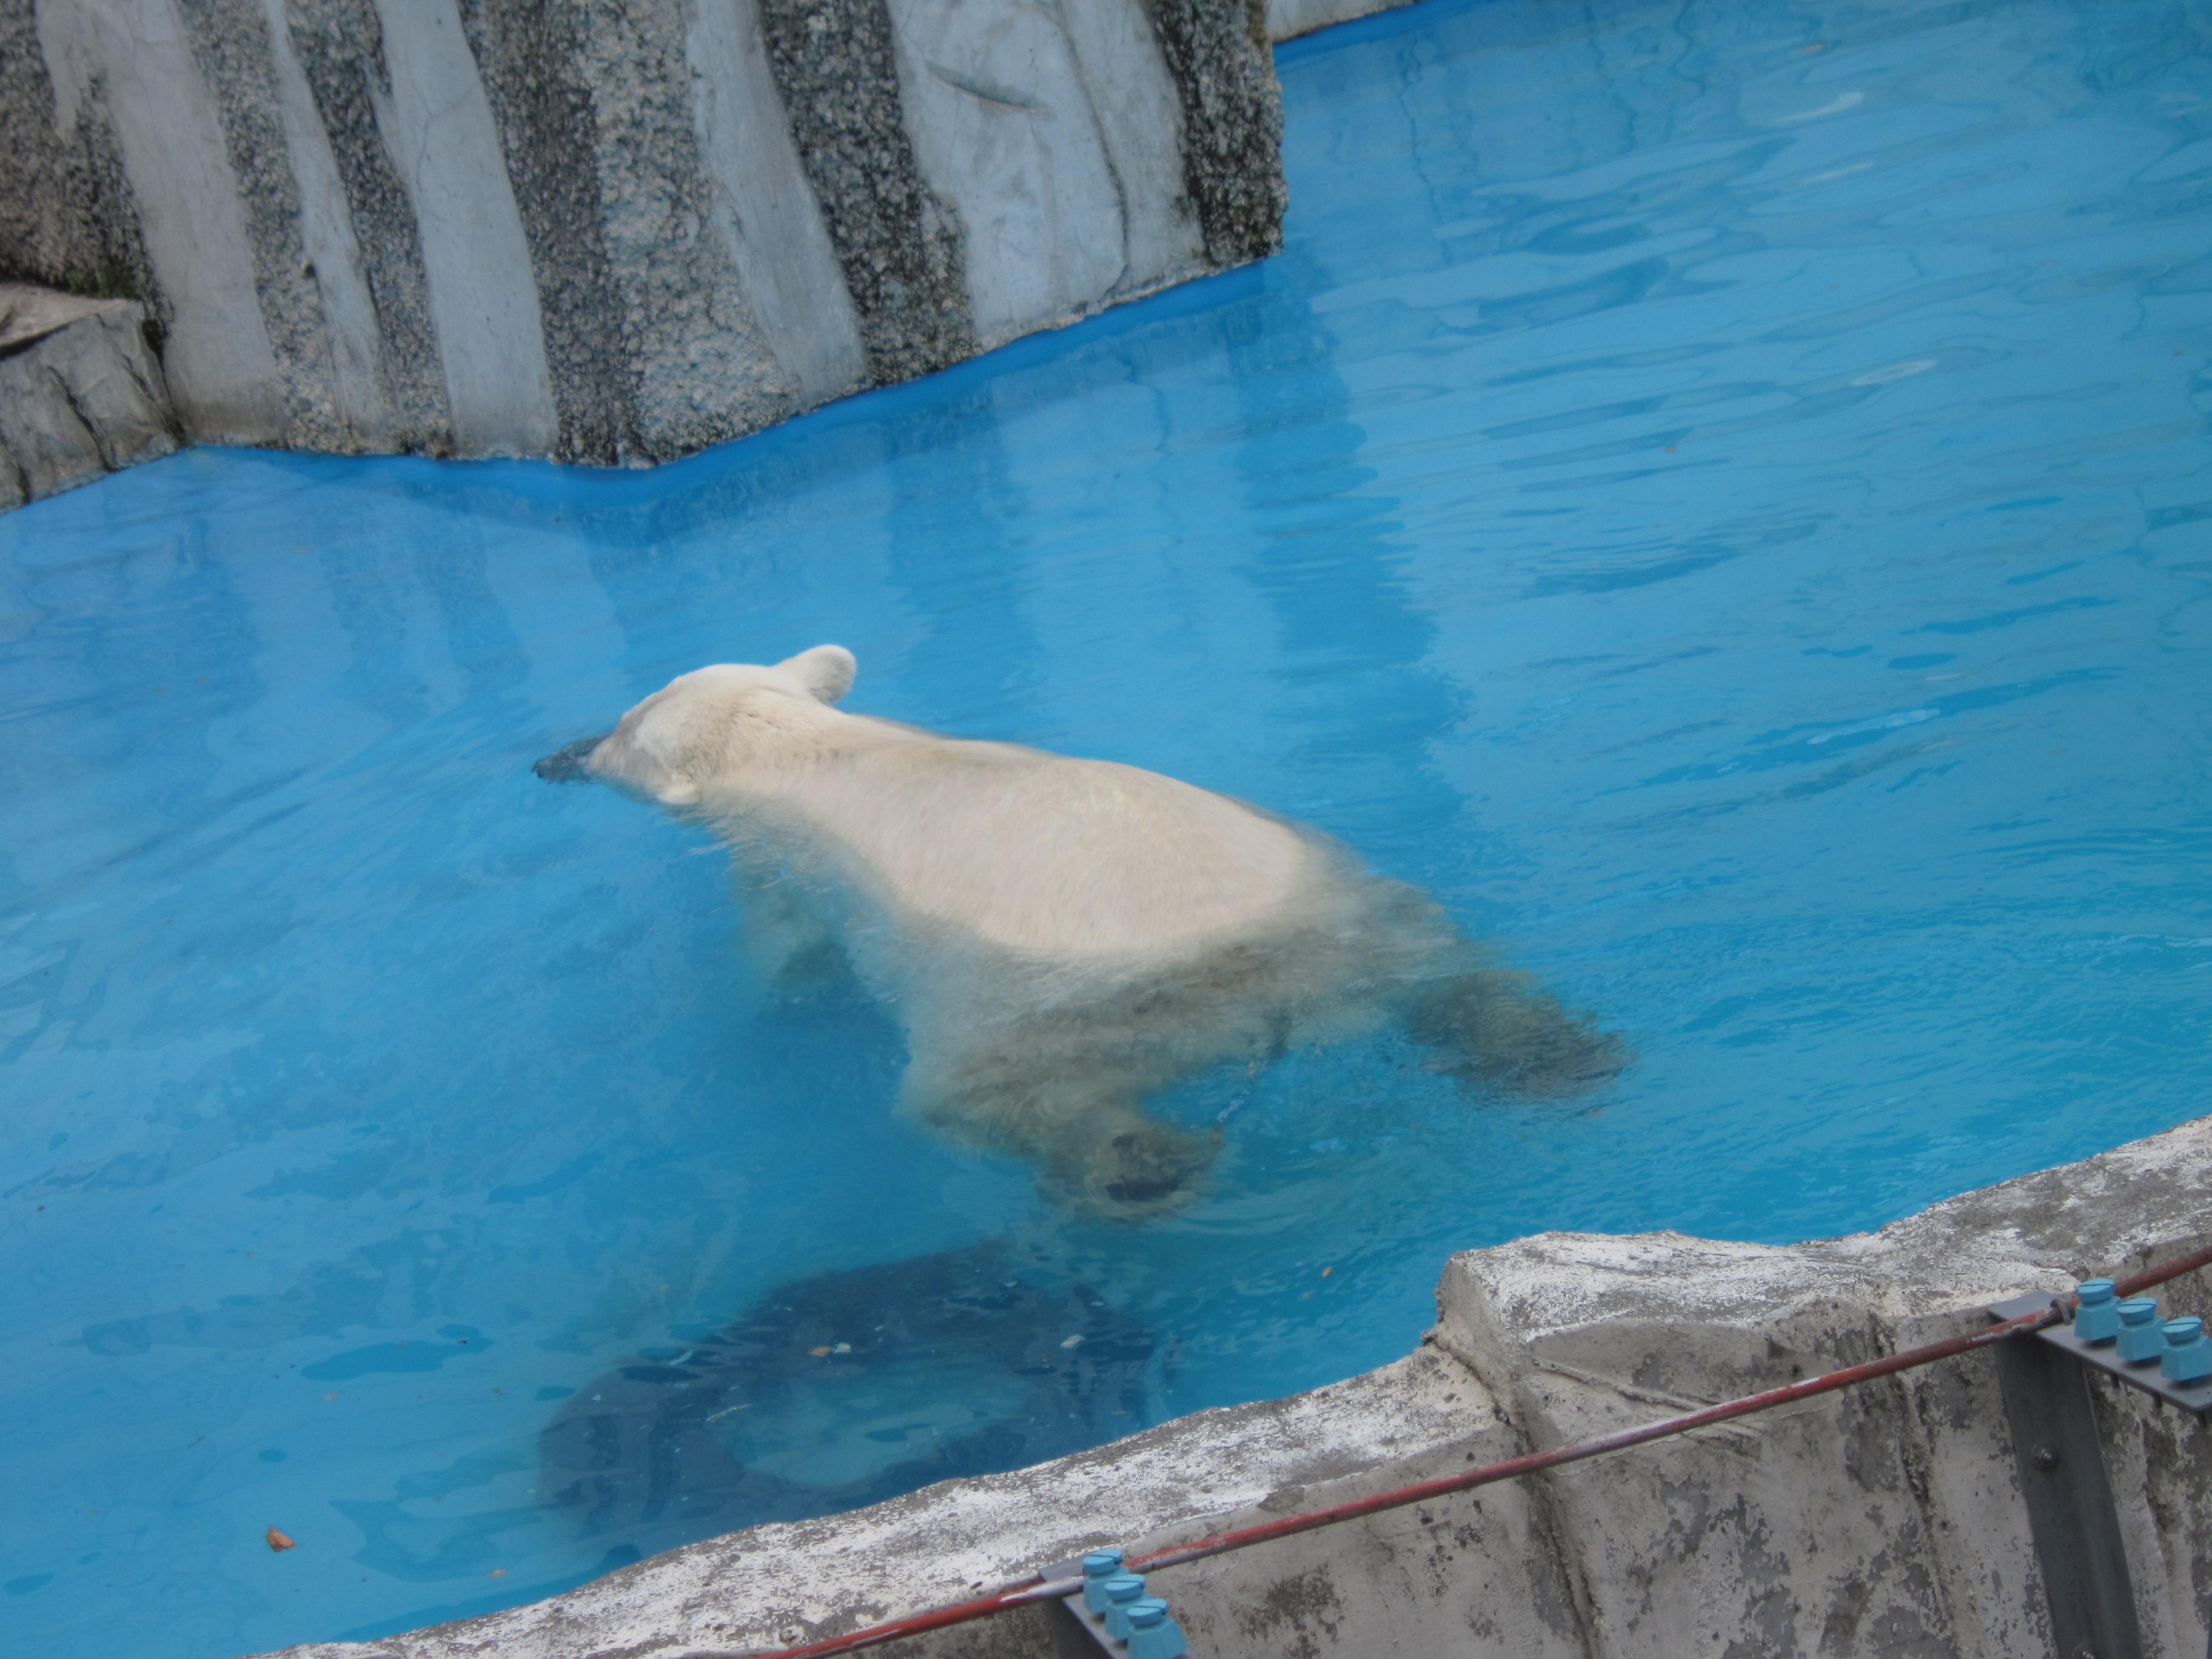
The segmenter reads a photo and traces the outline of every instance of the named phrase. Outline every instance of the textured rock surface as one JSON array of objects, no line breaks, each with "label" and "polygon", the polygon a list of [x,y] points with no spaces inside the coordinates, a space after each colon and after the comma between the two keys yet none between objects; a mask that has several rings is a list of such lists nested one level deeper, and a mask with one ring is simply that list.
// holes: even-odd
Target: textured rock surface
[{"label": "textured rock surface", "polygon": [[1259,0],[1232,7],[1213,0],[1149,0],[1152,17],[1176,82],[1183,109],[1185,185],[1211,259],[1223,266],[1266,256],[1278,251],[1286,195],[1279,162],[1282,115],[1267,44],[1267,15]]},{"label": "textured rock surface", "polygon": [[21,284],[0,284],[0,508],[15,506],[91,481],[112,471],[167,454],[177,447],[174,424],[160,370],[144,340],[142,307],[129,301],[83,299]]},{"label": "textured rock surface", "polygon": [[768,53],[800,158],[823,214],[856,319],[871,377],[890,381],[933,370],[976,350],[966,298],[963,234],[951,204],[928,191],[905,126],[890,14],[883,0],[760,0]]},{"label": "textured rock surface", "polygon": [[[1594,1655],[1683,1652],[1694,1633],[1709,1652],[1978,1655],[1989,1659],[2051,1651],[2045,1608],[1992,1364],[1976,1354],[1541,1478],[1540,1500],[1563,1540]],[[1658,1236],[1546,1235],[1454,1258],[1440,1286],[1438,1344],[1467,1360],[1535,1447],[1559,1445],[1980,1328],[1988,1305],[2030,1289],[2063,1290],[2095,1272],[2130,1273],[2212,1242],[2212,1119],[2168,1134],[1952,1200],[1873,1234],[1784,1248]],[[2095,1388],[2148,1653],[2196,1659],[2212,1626],[2212,1452],[2203,1430],[2130,1389]],[[2160,1293],[2181,1311],[2206,1312],[2212,1279],[2203,1273]]]},{"label": "textured rock surface", "polygon": [[[751,1652],[921,1610],[1106,1541],[1140,1549],[1345,1499],[1677,1412],[1980,1326],[1989,1301],[2173,1257],[2212,1237],[2212,1118],[2089,1160],[1961,1197],[1872,1234],[1784,1249],[1655,1236],[1546,1235],[1453,1258],[1439,1291],[1440,1323],[1419,1352],[1376,1372],[1289,1400],[1197,1414],[1091,1452],[1006,1475],[951,1482],[846,1516],[753,1528],[651,1559],[550,1601],[366,1644],[288,1649],[295,1659],[603,1659]],[[1688,1437],[1170,1570],[1158,1580],[1197,1651],[1214,1659],[1385,1655],[1664,1659],[1704,1655],[1966,1656],[1998,1659],[2050,1651],[2041,1593],[1990,1359],[1973,1354]],[[2195,1424],[2101,1383],[2096,1392],[2148,1648],[2154,1659],[2198,1659],[2212,1625],[2212,1438]],[[1043,1659],[1054,1650],[1042,1620],[1027,1613],[886,1646],[886,1654]],[[2198,1273],[2161,1291],[2172,1307],[2198,1312],[2212,1301],[2212,1275]]]},{"label": "textured rock surface", "polygon": [[540,455],[601,463],[656,461],[745,433],[852,390],[908,377],[1161,286],[1271,252],[1280,242],[1279,110],[1261,7],[1244,0],[0,0],[0,123],[14,165],[0,176],[0,274],[145,302],[183,430],[191,439],[330,451]]}]

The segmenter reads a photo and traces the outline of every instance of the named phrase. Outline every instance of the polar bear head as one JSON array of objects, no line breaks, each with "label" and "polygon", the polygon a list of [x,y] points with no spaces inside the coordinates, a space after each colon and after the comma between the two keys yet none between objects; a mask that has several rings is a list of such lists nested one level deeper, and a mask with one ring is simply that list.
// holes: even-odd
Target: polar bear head
[{"label": "polar bear head", "polygon": [[850,689],[856,670],[855,658],[843,647],[825,643],[772,665],[719,664],[683,674],[626,712],[612,732],[573,744],[538,761],[533,769],[550,781],[595,778],[672,808],[695,805],[718,780],[737,776],[772,746],[781,759],[809,750],[808,734],[820,732],[829,709]]}]

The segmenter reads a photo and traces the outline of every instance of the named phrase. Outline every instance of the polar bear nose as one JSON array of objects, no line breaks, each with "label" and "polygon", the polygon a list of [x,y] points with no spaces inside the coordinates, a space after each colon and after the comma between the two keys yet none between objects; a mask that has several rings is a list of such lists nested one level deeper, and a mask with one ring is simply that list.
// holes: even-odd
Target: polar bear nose
[{"label": "polar bear nose", "polygon": [[558,783],[591,781],[591,775],[586,769],[585,763],[591,753],[612,733],[602,733],[580,739],[538,759],[532,765],[532,773],[546,781]]}]

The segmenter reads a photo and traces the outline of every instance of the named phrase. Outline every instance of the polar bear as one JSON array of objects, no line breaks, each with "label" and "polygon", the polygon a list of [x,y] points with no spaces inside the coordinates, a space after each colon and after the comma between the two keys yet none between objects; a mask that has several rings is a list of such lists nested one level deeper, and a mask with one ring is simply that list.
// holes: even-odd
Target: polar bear
[{"label": "polar bear", "polygon": [[910,1057],[896,1109],[963,1143],[1034,1159],[1042,1188],[1070,1207],[1133,1218],[1188,1198],[1216,1146],[1146,1113],[1146,1097],[1197,1067],[1241,1058],[1261,1066],[1296,1045],[1395,1024],[1467,1082],[1537,1095],[1574,1092],[1620,1071],[1625,1047],[1461,934],[1420,890],[1371,872],[1325,836],[1224,796],[1131,766],[944,735],[836,708],[855,678],[853,653],[825,643],[772,665],[716,665],[684,674],[628,711],[612,732],[569,745],[535,764],[549,781],[600,781],[701,824],[732,853],[751,951],[765,973],[842,954],[902,1024]]}]

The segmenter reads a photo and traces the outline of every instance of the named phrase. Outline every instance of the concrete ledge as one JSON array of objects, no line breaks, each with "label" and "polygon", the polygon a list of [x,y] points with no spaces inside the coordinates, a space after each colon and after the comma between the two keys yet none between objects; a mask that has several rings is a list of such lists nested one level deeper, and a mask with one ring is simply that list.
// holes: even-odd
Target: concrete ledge
[{"label": "concrete ledge", "polygon": [[[1439,1289],[1440,1324],[1411,1358],[1293,1399],[1195,1414],[1096,1450],[1010,1474],[948,1483],[854,1514],[739,1532],[653,1558],[550,1601],[366,1644],[287,1649],[295,1659],[591,1659],[743,1652],[838,1632],[968,1595],[1103,1541],[1148,1549],[1248,1520],[1318,1506],[1722,1400],[1978,1326],[1984,1304],[2026,1288],[2061,1288],[2095,1270],[2135,1270],[2199,1247],[2212,1232],[2212,1118],[2087,1160],[1960,1197],[1871,1234],[1784,1248],[1650,1236],[1545,1235],[1454,1257]],[[1398,1654],[1674,1659],[1684,1654],[2015,1656],[2050,1651],[2041,1595],[1990,1364],[1978,1353],[1696,1435],[1173,1570],[1161,1579],[1196,1650],[1213,1659]],[[2148,1650],[2157,1659],[2198,1659],[2212,1622],[2212,1434],[2100,1385],[2098,1404]],[[1053,1650],[1041,1618],[1025,1613],[884,1648],[905,1656],[1046,1656]],[[2196,1273],[2163,1293],[2178,1310],[2212,1308],[2212,1275]]]},{"label": "concrete ledge", "polygon": [[[749,1529],[653,1558],[563,1596],[508,1612],[365,1644],[318,1644],[284,1650],[300,1659],[498,1653],[549,1655],[678,1654],[793,1643],[913,1611],[1026,1575],[1040,1564],[1108,1542],[1204,1535],[1216,1516],[1286,1512],[1443,1472],[1472,1458],[1510,1455],[1516,1439],[1465,1369],[1449,1356],[1426,1349],[1376,1371],[1291,1399],[1197,1413],[1104,1447],[1018,1473],[945,1484],[854,1514]],[[895,1650],[920,1654],[1049,1652],[1042,1620],[1007,1618]],[[1522,1552],[1505,1555],[1509,1581],[1520,1579]],[[1528,1588],[1512,1581],[1506,1592],[1525,1601]]]},{"label": "concrete ledge", "polygon": [[[1708,1432],[1560,1471],[1544,1482],[1595,1654],[1706,1651],[1982,1654],[1992,1659],[2051,1650],[2044,1603],[1992,1366],[1974,1354]],[[1660,1234],[1626,1238],[1555,1233],[1454,1258],[1441,1285],[1438,1342],[1473,1366],[1537,1448],[1561,1444],[1980,1328],[1987,1305],[2026,1289],[2062,1290],[2095,1272],[2133,1272],[2201,1246],[2212,1233],[2212,1119],[2165,1135],[1956,1199],[1872,1234],[1781,1249]],[[2100,1402],[2146,1637],[2157,1654],[2203,1653],[2212,1589],[2212,1448],[2191,1422],[2159,1416],[2139,1395],[2100,1388]],[[2209,1306],[2203,1274],[2166,1294],[2185,1311]]]},{"label": "concrete ledge", "polygon": [[0,511],[60,492],[129,465],[169,453],[177,447],[175,422],[159,366],[145,343],[143,308],[131,301],[86,299],[24,284],[0,284]]},{"label": "concrete ledge", "polygon": [[1267,0],[1265,15],[1269,39],[1279,42],[1339,23],[1413,3],[1414,0]]}]

